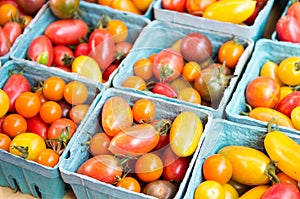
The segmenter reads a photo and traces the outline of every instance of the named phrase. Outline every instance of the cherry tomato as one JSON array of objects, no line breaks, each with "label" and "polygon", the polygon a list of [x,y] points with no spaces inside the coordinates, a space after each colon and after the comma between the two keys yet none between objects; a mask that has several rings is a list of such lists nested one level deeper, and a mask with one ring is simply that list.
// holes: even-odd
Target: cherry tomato
[{"label": "cherry tomato", "polygon": [[10,104],[10,100],[8,95],[7,94],[4,90],[0,89],[0,104],[1,108],[0,113],[0,117],[2,117],[8,112]]},{"label": "cherry tomato", "polygon": [[143,124],[137,124],[131,127],[124,129],[113,137],[110,144],[109,149],[113,154],[121,154],[127,156],[138,156],[142,154],[150,152],[158,143],[159,141],[159,134],[156,130],[151,124],[145,124],[147,123]]},{"label": "cherry tomato", "polygon": [[16,98],[15,105],[16,112],[26,118],[30,118],[33,117],[39,113],[40,105],[41,107],[41,102],[38,96],[31,92],[23,92]]},{"label": "cherry tomato", "polygon": [[110,155],[99,155],[89,159],[86,161],[78,168],[77,173],[85,175],[106,183],[111,184],[117,183],[116,182],[117,177],[121,177],[123,172],[122,169],[118,163],[117,159],[114,156]]},{"label": "cherry tomato", "polygon": [[143,12],[144,13],[147,11],[150,5],[153,1],[154,0],[142,0],[144,1],[136,0],[132,0],[134,4],[137,8],[139,10]]},{"label": "cherry tomato", "polygon": [[202,16],[203,13],[207,7],[216,2],[216,0],[186,0],[186,4],[187,12],[193,15],[200,16]]},{"label": "cherry tomato", "polygon": [[69,103],[73,105],[83,104],[88,98],[88,90],[85,84],[82,83],[78,81],[72,81],[68,83],[67,83],[65,87],[63,95],[64,95],[65,100]]},{"label": "cherry tomato", "polygon": [[241,44],[236,40],[230,40],[222,44],[218,51],[218,58],[221,63],[226,63],[226,67],[227,66],[231,68],[235,68],[240,58],[244,51],[244,48],[242,44]]},{"label": "cherry tomato", "polygon": [[108,81],[111,75],[118,67],[118,65],[113,63],[109,65],[103,72],[102,76],[103,80]]},{"label": "cherry tomato", "polygon": [[207,180],[213,180],[218,182],[222,184],[224,184],[228,182],[232,176],[233,168],[232,170],[232,165],[230,161],[227,157],[220,154],[214,154],[210,156],[204,161],[202,169],[203,169],[204,178]]},{"label": "cherry tomato", "polygon": [[[293,184],[293,185],[298,186],[298,184],[297,180],[294,179],[290,177],[284,173],[282,172],[280,172],[276,174],[277,176],[280,181],[281,182]],[[273,182],[273,186],[275,184],[277,184]]]},{"label": "cherry tomato", "polygon": [[143,13],[139,10],[137,8],[133,2],[129,0],[113,0],[111,6],[113,8],[119,10],[133,13],[137,14],[141,14]]},{"label": "cherry tomato", "polygon": [[69,117],[69,113],[72,107],[71,103],[70,105],[64,98],[61,100],[56,102],[61,106],[62,110],[62,116],[63,118],[67,118]]},{"label": "cherry tomato", "polygon": [[50,8],[53,14],[57,17],[63,19],[70,18],[74,17],[74,14],[78,11],[80,4],[80,0],[50,0]]},{"label": "cherry tomato", "polygon": [[114,0],[97,0],[97,3],[103,5],[107,6],[111,6],[111,5],[113,1]]},{"label": "cherry tomato", "polygon": [[186,0],[162,0],[161,5],[163,9],[172,10],[180,12],[184,12],[186,9]]},{"label": "cherry tomato", "polygon": [[26,119],[22,116],[18,114],[15,113],[7,115],[5,118],[4,118],[2,126],[3,132],[12,138],[13,138],[17,135],[26,132],[27,128],[27,124]]},{"label": "cherry tomato", "polygon": [[74,54],[72,50],[68,47],[63,45],[58,45],[53,48],[54,59],[53,57],[53,65],[58,66],[64,66],[69,67],[71,66],[74,59]]},{"label": "cherry tomato", "polygon": [[125,101],[122,97],[114,96],[107,100],[103,106],[101,116],[101,122],[103,129],[106,134],[110,136],[114,136],[121,131],[128,128],[132,126],[133,120],[133,114],[130,106],[127,101]]},{"label": "cherry tomato", "polygon": [[116,53],[115,57],[117,59],[113,61],[115,62],[116,61],[121,61],[127,56],[130,51],[132,47],[132,43],[126,41],[123,41],[116,43],[115,48],[116,46]]},{"label": "cherry tomato", "polygon": [[298,20],[300,20],[300,16],[299,12],[300,8],[300,3],[296,2],[293,2],[288,9],[286,15],[290,15],[293,16]]},{"label": "cherry tomato", "polygon": [[199,93],[196,89],[192,88],[185,88],[181,90],[178,94],[177,99],[192,103],[197,104],[201,104],[201,97]]},{"label": "cherry tomato", "polygon": [[248,83],[246,90],[246,100],[248,104],[252,107],[263,107],[274,108],[277,104],[279,102],[280,94],[280,85],[273,79],[269,77],[263,76],[259,76]]},{"label": "cherry tomato", "polygon": [[135,75],[140,77],[144,80],[146,81],[150,79],[153,75],[152,70],[152,63],[149,58],[141,58],[134,63],[133,67],[134,73]]},{"label": "cherry tomato", "polygon": [[74,55],[75,57],[79,57],[81,55],[86,55],[86,57],[89,53],[89,50],[88,43],[83,42],[83,43],[78,44],[75,49]]},{"label": "cherry tomato", "polygon": [[163,163],[160,157],[152,153],[146,153],[137,159],[135,166],[135,171],[138,178],[145,182],[150,182],[159,179],[163,172]]},{"label": "cherry tomato", "polygon": [[9,41],[9,40],[5,34],[3,29],[4,28],[0,27],[0,56],[6,55],[9,51],[11,47],[12,44]]},{"label": "cherry tomato", "polygon": [[29,58],[29,59],[38,63],[43,64],[49,66],[52,64],[53,58],[53,46],[51,41],[47,36],[43,35],[37,37],[32,40],[27,51],[27,55]]},{"label": "cherry tomato", "polygon": [[98,28],[93,31],[90,35],[88,43],[89,49],[90,51],[89,56],[93,58],[97,63],[101,70],[104,70],[113,62],[116,49],[115,48],[115,43],[114,39],[108,30],[103,28]]},{"label": "cherry tomato", "polygon": [[56,166],[59,161],[59,156],[57,152],[56,152],[52,149],[46,148],[48,149],[43,150],[37,157],[35,160],[36,162],[45,166],[52,167],[52,168]]},{"label": "cherry tomato", "polygon": [[177,90],[177,93],[180,93],[183,89],[191,87],[191,85],[186,79],[182,77],[178,77],[178,78],[174,80],[171,83],[170,81],[170,85],[175,89],[176,92]]},{"label": "cherry tomato", "polygon": [[32,15],[33,16],[39,11],[46,2],[46,0],[17,0],[19,7],[20,5],[21,10],[28,14]]},{"label": "cherry tomato", "polygon": [[[48,25],[44,33],[44,35],[48,37],[54,45],[73,45],[77,44],[87,35],[88,31],[88,27],[86,23],[83,20],[79,19],[61,19],[56,21],[55,21]],[[51,4],[50,2],[50,6],[51,8]]]},{"label": "cherry tomato", "polygon": [[62,117],[62,111],[61,107],[57,102],[53,101],[48,101],[44,103],[40,106],[39,114],[41,118],[45,123],[50,124],[56,120]]},{"label": "cherry tomato", "polygon": [[90,105],[86,104],[79,104],[74,106],[73,106],[70,111],[69,114],[70,118],[77,124],[80,124],[82,120],[83,120],[87,113],[89,109]]},{"label": "cherry tomato", "polygon": [[299,106],[300,106],[300,91],[294,91],[283,98],[277,105],[276,110],[288,116],[289,117],[291,117],[291,113],[293,109]]},{"label": "cherry tomato", "polygon": [[189,82],[190,82],[194,81],[196,77],[200,75],[201,70],[200,65],[196,62],[187,62],[184,66],[182,73],[182,76]]},{"label": "cherry tomato", "polygon": [[222,185],[224,189],[225,193],[225,199],[239,199],[239,195],[236,189],[231,185],[227,183]]},{"label": "cherry tomato", "polygon": [[199,184],[196,189],[194,194],[194,198],[197,199],[224,199],[225,197],[225,191],[222,185],[219,183],[215,181],[211,180],[207,180]]},{"label": "cherry tomato", "polygon": [[130,77],[126,78],[122,84],[123,87],[132,88],[137,90],[141,90],[141,91],[145,90],[147,86],[145,80],[138,76],[128,76]]},{"label": "cherry tomato", "polygon": [[102,82],[102,73],[96,61],[92,58],[86,55],[81,55],[77,57],[76,57],[72,63],[72,72],[78,73],[79,74],[85,77],[94,82]]},{"label": "cherry tomato", "polygon": [[13,154],[24,158],[25,159],[35,161],[37,157],[40,153],[46,149],[46,145],[43,139],[38,135],[33,133],[27,132],[20,134],[13,138],[10,144],[9,152]]},{"label": "cherry tomato", "polygon": [[90,139],[89,149],[92,155],[95,156],[103,154],[110,154],[112,153],[108,150],[109,144],[110,146],[111,137],[106,134],[107,133],[99,132],[92,136],[91,141]]},{"label": "cherry tomato", "polygon": [[134,103],[132,107],[132,111],[134,120],[138,123],[149,123],[154,120],[154,119],[156,116],[156,108],[152,100],[146,99],[140,99]]},{"label": "cherry tomato", "polygon": [[276,63],[269,60],[267,60],[264,64],[260,70],[260,76],[267,76],[272,78],[277,82],[278,82],[280,86],[281,86],[285,85],[280,81],[278,73],[278,65]]},{"label": "cherry tomato", "polygon": [[27,131],[33,133],[35,133],[39,135],[44,139],[48,138],[47,137],[47,134],[49,126],[49,125],[42,120],[39,115],[37,115],[31,118],[26,119],[27,123]]},{"label": "cherry tomato", "polygon": [[7,135],[3,133],[0,133],[0,149],[2,149],[6,151],[9,151],[10,141],[11,143],[11,138]]},{"label": "cherry tomato", "polygon": [[116,184],[117,187],[121,187],[131,191],[139,193],[141,191],[141,187],[139,182],[134,178],[132,177],[127,176],[123,178]]},{"label": "cherry tomato", "polygon": [[121,20],[116,19],[112,19],[108,21],[106,28],[108,31],[112,36],[115,42],[119,42],[124,41],[127,39],[128,35],[128,28],[126,24]]},{"label": "cherry tomato", "polygon": [[156,180],[151,182],[150,182],[143,188],[142,192],[145,194],[156,197],[157,198],[173,198],[176,196],[178,189],[174,184],[169,181],[163,180]]},{"label": "cherry tomato", "polygon": [[155,57],[152,69],[154,75],[158,80],[169,81],[176,79],[181,73],[183,69],[184,63],[183,57],[182,57],[180,53],[171,48],[166,48],[159,52]]},{"label": "cherry tomato", "polygon": [[300,106],[298,106],[294,108],[291,113],[291,120],[293,124],[297,130],[300,130]]},{"label": "cherry tomato", "polygon": [[280,62],[278,69],[278,75],[280,80],[285,84],[291,86],[295,86],[300,84],[300,67],[299,65],[300,57],[288,57]]},{"label": "cherry tomato", "polygon": [[10,4],[6,3],[8,4],[2,4],[0,7],[0,25],[2,26],[6,24],[7,22],[11,21],[12,18],[17,15],[18,10],[14,5]]},{"label": "cherry tomato", "polygon": [[273,185],[269,188],[266,191],[262,196],[261,199],[278,199],[285,198],[294,199],[298,199],[300,198],[300,194],[299,189],[295,185],[287,183],[278,183],[274,185]]},{"label": "cherry tomato", "polygon": [[280,89],[280,95],[279,104],[281,100],[285,97],[293,92],[293,91],[292,87],[286,86],[281,86]]},{"label": "cherry tomato", "polygon": [[190,163],[190,158],[188,157],[180,157],[175,154],[170,147],[167,147],[164,152],[162,156],[163,164],[164,165],[163,172],[162,177],[163,175],[164,180],[172,181],[173,180],[177,182],[179,182],[183,180]]},{"label": "cherry tomato", "polygon": [[166,82],[159,82],[155,84],[152,90],[153,93],[163,95],[167,97],[174,98],[176,98],[178,94],[176,90],[172,86],[172,85]]},{"label": "cherry tomato", "polygon": [[11,44],[13,44],[19,35],[20,36],[22,33],[22,28],[20,24],[16,22],[10,22],[6,23],[3,27],[3,30],[4,32]]},{"label": "cherry tomato", "polygon": [[203,127],[202,123],[200,119],[194,112],[188,111],[184,111],[176,116],[176,117],[172,124],[170,131],[170,145],[172,149],[175,154],[181,157],[185,157],[189,156],[193,154],[197,147],[203,131]]},{"label": "cherry tomato", "polygon": [[42,105],[44,103],[49,100],[44,96],[44,95],[42,90],[39,89],[33,93],[38,96],[41,102]]},{"label": "cherry tomato", "polygon": [[256,186],[247,191],[241,195],[240,199],[261,199],[262,196],[270,186],[266,185],[259,185],[257,186]]},{"label": "cherry tomato", "polygon": [[66,84],[64,80],[59,77],[55,76],[51,76],[44,81],[42,89],[43,91],[43,95],[49,100],[57,101],[61,100],[64,96],[63,94],[65,89]]},{"label": "cherry tomato", "polygon": [[73,136],[76,131],[77,128],[75,123],[71,120],[66,118],[60,118],[51,123],[51,124],[48,130],[47,135],[48,139],[53,139],[62,138],[62,136],[66,136],[68,141],[72,136]]}]

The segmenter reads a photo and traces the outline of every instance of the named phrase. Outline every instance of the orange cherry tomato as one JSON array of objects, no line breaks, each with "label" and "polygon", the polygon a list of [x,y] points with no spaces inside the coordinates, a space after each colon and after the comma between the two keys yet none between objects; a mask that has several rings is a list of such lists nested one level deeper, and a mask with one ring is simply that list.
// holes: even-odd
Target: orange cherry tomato
[{"label": "orange cherry tomato", "polygon": [[156,108],[152,100],[146,99],[141,99],[137,101],[133,104],[132,111],[134,120],[138,123],[149,123],[154,120],[154,119],[156,116]]},{"label": "orange cherry tomato", "polygon": [[126,24],[122,21],[117,19],[113,19],[108,21],[106,28],[111,35],[112,35],[115,42],[119,42],[124,41],[127,39],[128,35],[128,28]]},{"label": "orange cherry tomato", "polygon": [[33,117],[39,113],[39,111],[41,104],[39,97],[32,92],[24,92],[18,96],[15,102],[15,108],[17,112],[18,113],[24,117],[26,118],[30,118]]},{"label": "orange cherry tomato", "polygon": [[4,4],[0,6],[0,25],[2,26],[6,23],[10,21],[11,21],[12,18],[17,14],[18,10],[14,5],[7,3],[8,4]]},{"label": "orange cherry tomato", "polygon": [[138,158],[135,165],[135,170],[137,175],[142,181],[149,182],[159,179],[163,172],[163,163],[160,157],[157,155],[153,153],[146,153]]},{"label": "orange cherry tomato", "polygon": [[135,178],[126,176],[127,177],[122,178],[116,185],[117,187],[121,187],[126,189],[132,191],[139,193],[141,191],[141,187],[140,184]]},{"label": "orange cherry tomato", "polygon": [[3,132],[9,136],[9,137],[13,138],[17,135],[26,132],[27,128],[27,124],[26,120],[23,116],[19,114],[13,113],[14,114],[7,115],[4,119],[2,124],[2,128]]},{"label": "orange cherry tomato", "polygon": [[137,8],[138,9],[144,13],[147,11],[150,5],[153,1],[154,0],[132,0],[132,1]]},{"label": "orange cherry tomato", "polygon": [[0,133],[0,149],[4,149],[3,150],[9,151],[10,141],[11,143],[11,138],[7,135],[3,133]]},{"label": "orange cherry tomato", "polygon": [[89,144],[89,149],[92,155],[95,156],[103,154],[110,154],[112,153],[108,150],[109,144],[110,146],[111,137],[106,134],[107,133],[99,132],[92,136],[92,137]]},{"label": "orange cherry tomato", "polygon": [[82,83],[78,81],[70,81],[65,87],[64,92],[63,94],[66,101],[71,104],[74,105],[82,104],[87,100],[88,96],[88,90],[86,86]]},{"label": "orange cherry tomato", "polygon": [[143,13],[139,10],[137,8],[131,0],[113,0],[111,6],[111,7],[115,9],[124,11],[133,13],[137,14],[141,14]]},{"label": "orange cherry tomato", "polygon": [[142,90],[142,91],[146,89],[146,83],[141,77],[137,76],[131,76],[124,80],[124,82],[122,84],[123,87],[134,88],[132,89]]},{"label": "orange cherry tomato", "polygon": [[199,93],[196,89],[189,87],[187,88],[185,88],[181,90],[178,94],[177,99],[178,99],[188,102],[196,104],[201,104],[201,97]]},{"label": "orange cherry tomato", "polygon": [[44,150],[37,156],[35,161],[40,164],[45,165],[43,166],[48,166],[53,168],[59,161],[59,156],[57,152],[56,152],[52,149],[47,148],[47,149]]},{"label": "orange cherry tomato", "polygon": [[244,48],[242,44],[238,43],[239,42],[235,40],[231,40],[222,44],[218,51],[218,58],[221,63],[224,63],[226,60],[226,66],[230,67],[231,68],[235,68],[240,58],[244,51]]},{"label": "orange cherry tomato", "polygon": [[50,124],[56,120],[62,117],[62,109],[60,105],[57,102],[53,101],[48,101],[44,103],[41,106],[39,111],[40,117],[44,122]]},{"label": "orange cherry tomato", "polygon": [[[293,184],[296,186],[298,186],[298,184],[297,180],[294,179],[290,177],[286,174],[282,172],[280,172],[276,174],[280,181],[281,182],[283,182]],[[275,184],[274,182],[273,184]]]},{"label": "orange cherry tomato", "polygon": [[146,81],[150,79],[153,75],[152,68],[152,64],[153,62],[149,59],[151,58],[141,58],[134,63],[133,67],[134,73],[135,75],[140,77],[144,80]]},{"label": "orange cherry tomato", "polygon": [[63,97],[65,86],[66,84],[63,79],[60,78],[55,76],[53,76],[48,78],[44,81],[43,88],[43,95],[49,100],[58,101],[62,99]]},{"label": "orange cherry tomato", "polygon": [[191,82],[195,80],[195,78],[199,76],[201,71],[200,65],[198,63],[194,62],[187,62],[184,66],[183,68],[182,75],[187,81]]},{"label": "orange cherry tomato", "polygon": [[69,114],[70,118],[77,124],[81,123],[82,119],[83,120],[87,113],[89,109],[90,105],[86,104],[79,104],[74,106],[73,106],[70,111]]},{"label": "orange cherry tomato", "polygon": [[97,0],[97,2],[98,4],[111,7],[113,0]]}]

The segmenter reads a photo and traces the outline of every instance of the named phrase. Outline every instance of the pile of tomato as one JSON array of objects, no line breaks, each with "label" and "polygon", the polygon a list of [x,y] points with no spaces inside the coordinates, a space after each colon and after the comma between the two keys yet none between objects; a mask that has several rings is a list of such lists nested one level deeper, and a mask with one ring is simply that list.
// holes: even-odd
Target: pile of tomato
[{"label": "pile of tomato", "polygon": [[235,39],[229,40],[223,43],[219,48],[216,54],[216,58],[212,58],[212,42],[207,36],[199,32],[191,32],[176,42],[171,46],[149,56],[138,59],[133,65],[133,75],[128,77],[123,81],[122,86],[135,89],[151,91],[153,93],[163,95],[170,98],[174,98],[191,103],[205,105],[213,107],[218,107],[224,91],[228,85],[240,58],[244,51],[244,46]]},{"label": "pile of tomato", "polygon": [[296,1],[291,1],[290,7],[288,7],[287,11],[285,16],[281,17],[278,21],[276,25],[276,32],[279,40],[282,41],[286,41],[296,43],[300,43],[300,35],[299,37],[300,31],[300,2]]},{"label": "pile of tomato", "polygon": [[299,65],[300,57],[294,56],[285,58],[278,64],[267,59],[260,70],[260,76],[255,78],[248,83],[245,93],[246,102],[249,109],[249,112],[245,114],[252,118],[263,121],[273,123],[293,129],[300,130],[300,91],[298,91],[300,83],[300,76]]},{"label": "pile of tomato", "polygon": [[44,4],[46,0],[41,0],[35,1],[34,5],[32,5],[31,1],[29,2],[22,0],[4,0],[0,2],[0,57],[6,55],[16,40],[18,36],[20,36],[25,28],[26,28],[31,21],[34,16]]},{"label": "pile of tomato", "polygon": [[237,24],[243,23],[247,25],[252,25],[261,10],[266,6],[267,0],[246,1],[242,0],[224,0],[220,1],[216,0],[162,0],[161,5],[163,9],[172,10],[179,12],[185,12],[195,16],[204,17],[204,18]]},{"label": "pile of tomato", "polygon": [[[102,128],[100,132],[95,132],[91,138],[89,145],[90,157],[78,167],[77,173],[89,176],[103,182],[127,189],[136,192],[140,192],[160,198],[173,198],[176,194],[181,181],[184,179],[186,172],[190,165],[190,161],[197,147],[203,132],[204,125],[198,115],[192,111],[187,110],[180,113],[173,118],[159,118],[160,113],[157,107],[156,102],[148,98],[140,98],[133,102],[132,107],[125,99],[120,96],[115,95],[107,99],[104,103],[97,117]],[[162,190],[157,193],[157,189]]]},{"label": "pile of tomato", "polygon": [[99,5],[108,6],[114,9],[137,14],[141,15],[145,14],[148,10],[153,0],[142,0],[144,1],[138,0],[86,0],[86,1],[99,4]]},{"label": "pile of tomato", "polygon": [[257,149],[246,146],[229,145],[222,148],[215,154],[208,156],[203,163],[202,169],[204,180],[197,187],[194,194],[194,198],[209,198],[256,199],[276,199],[280,198],[299,199],[300,195],[299,187],[300,183],[299,167],[300,161],[299,155],[300,149],[300,145],[284,133],[276,130],[267,133],[263,141],[265,153]]},{"label": "pile of tomato", "polygon": [[58,163],[60,154],[64,151],[69,141],[73,136],[76,131],[77,127],[81,122],[85,116],[90,106],[87,102],[88,96],[88,91],[87,87],[84,83],[75,80],[68,82],[59,77],[55,76],[47,77],[43,82],[37,81],[35,85],[31,85],[28,78],[21,73],[12,73],[0,91],[0,99],[1,106],[0,117],[0,148],[28,160],[34,161],[47,166],[53,167]]}]

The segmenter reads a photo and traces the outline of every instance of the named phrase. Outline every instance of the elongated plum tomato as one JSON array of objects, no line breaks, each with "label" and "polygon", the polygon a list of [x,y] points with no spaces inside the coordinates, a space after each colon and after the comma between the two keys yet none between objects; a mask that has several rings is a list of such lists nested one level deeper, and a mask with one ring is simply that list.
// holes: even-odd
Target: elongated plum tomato
[{"label": "elongated plum tomato", "polygon": [[225,146],[218,151],[218,153],[224,156],[229,159],[232,164],[232,177],[231,179],[239,183],[247,185],[262,185],[268,183],[270,179],[265,173],[267,167],[270,162],[270,158],[260,151],[256,149],[244,146]]},{"label": "elongated plum tomato", "polygon": [[274,108],[277,104],[279,100],[280,96],[280,87],[279,83],[275,81],[275,80],[269,77],[263,76],[259,76],[248,83],[246,90],[246,100],[248,104],[252,107],[263,107]]},{"label": "elongated plum tomato", "polygon": [[34,133],[26,132],[16,136],[11,142],[10,145],[9,152],[18,156],[20,156],[24,158],[25,159],[35,161],[37,157],[40,153],[46,149],[46,145],[43,139],[43,138],[36,134]]},{"label": "elongated plum tomato", "polygon": [[150,152],[158,143],[159,141],[159,134],[156,130],[151,124],[145,124],[147,123],[143,124],[138,124],[128,128],[124,129],[113,137],[110,144],[109,149],[113,154],[122,154],[126,156],[128,155],[133,156],[138,156],[142,154]]},{"label": "elongated plum tomato", "polygon": [[193,112],[189,111],[185,111],[185,112],[180,113],[175,119],[172,124],[172,126],[170,130],[170,145],[175,154],[181,157],[186,157],[192,155],[196,149],[199,141],[203,132],[203,126],[202,122],[198,116]]},{"label": "elongated plum tomato", "polygon": [[85,77],[94,82],[102,82],[102,73],[96,61],[92,58],[88,56],[84,55],[79,55],[81,56],[76,57],[72,63],[72,72],[78,73],[79,74]]},{"label": "elongated plum tomato", "polygon": [[270,186],[268,185],[260,185],[256,186],[247,191],[241,195],[239,199],[253,199],[255,198],[260,199],[262,195],[267,191]]},{"label": "elongated plum tomato", "polygon": [[71,45],[78,44],[80,41],[82,39],[87,35],[88,31],[88,27],[86,23],[82,20],[80,19],[62,19],[53,22],[47,26],[47,27],[44,34],[51,40],[53,44],[60,45]]},{"label": "elongated plum tomato", "polygon": [[[229,0],[223,0],[212,4],[206,8],[203,14],[203,17],[206,18],[224,22],[228,22],[236,24],[240,24],[251,16],[255,9],[256,3],[256,1],[249,1],[239,0],[235,1]],[[221,10],[223,14],[220,14]]]},{"label": "elongated plum tomato", "polygon": [[123,172],[116,158],[112,155],[108,155],[104,154],[105,155],[99,155],[91,158],[86,161],[78,168],[77,173],[85,175],[106,183],[111,184],[113,184],[117,182],[117,177],[121,177]]},{"label": "elongated plum tomato", "polygon": [[116,135],[118,133],[123,130],[128,128],[132,126],[133,120],[133,114],[130,106],[127,101],[125,101],[122,97],[116,96],[114,96],[107,100],[103,106],[101,114],[101,122],[103,129],[107,135],[112,136]]}]

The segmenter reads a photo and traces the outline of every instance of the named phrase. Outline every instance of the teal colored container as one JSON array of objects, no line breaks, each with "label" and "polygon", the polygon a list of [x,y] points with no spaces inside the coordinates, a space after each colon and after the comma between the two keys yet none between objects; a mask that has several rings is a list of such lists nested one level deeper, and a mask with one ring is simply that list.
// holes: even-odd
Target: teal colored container
[{"label": "teal colored container", "polygon": [[[245,105],[246,101],[245,96],[245,92],[246,88],[250,81],[259,76],[260,70],[266,61],[269,60],[274,62],[278,64],[284,59],[293,56],[300,56],[300,48],[290,43],[286,42],[281,42],[265,39],[261,39],[256,43],[254,51],[252,56],[247,66],[242,78],[233,94],[233,95],[227,106],[225,110],[225,115],[228,120],[233,121],[238,123],[242,123],[254,126],[265,127],[269,124],[268,123],[251,118],[240,114],[242,112],[246,112],[248,111]],[[299,133],[299,131],[285,127],[279,125],[279,129],[288,132],[295,132]]]},{"label": "teal colored container", "polygon": [[41,165],[35,162],[26,160],[20,157],[0,149],[0,186],[7,187],[17,190],[25,194],[30,194],[37,198],[50,199],[62,199],[66,192],[66,184],[62,179],[58,168],[62,160],[68,153],[69,148],[73,143],[75,138],[81,130],[83,125],[87,120],[90,113],[100,99],[102,91],[104,92],[104,88],[94,84],[87,82],[82,78],[75,78],[72,76],[63,74],[59,71],[44,70],[44,68],[40,68],[28,63],[16,61],[8,61],[4,66],[0,68],[0,88],[2,88],[8,79],[10,71],[19,72],[22,70],[24,75],[29,81],[32,87],[33,86],[40,81],[44,81],[47,77],[56,76],[61,78],[66,82],[75,81],[73,80],[79,81],[85,84],[90,92],[86,103],[91,105],[86,116],[79,126],[77,126],[77,130],[69,142],[64,152],[61,154],[59,163],[53,168]]},{"label": "teal colored container", "polygon": [[[202,148],[197,159],[189,185],[185,195],[183,199],[191,199],[194,197],[194,193],[198,185],[205,180],[202,171],[202,166],[204,161],[211,155],[215,154],[222,148],[226,146],[235,145],[245,146],[260,150],[265,152],[263,142],[263,136],[268,132],[268,128],[258,128],[254,126],[245,125],[221,119],[214,119],[205,140],[204,140]],[[292,134],[286,133],[286,134],[298,143],[300,144],[300,136],[296,134],[290,133]]]},{"label": "teal colored container", "polygon": [[229,85],[225,90],[222,98],[218,104],[213,104],[211,107],[198,104],[194,104],[173,98],[168,98],[163,95],[155,94],[149,91],[139,91],[134,89],[123,87],[122,84],[127,78],[134,75],[133,64],[141,58],[145,58],[154,53],[157,53],[166,48],[171,47],[174,43],[188,34],[194,32],[198,32],[203,34],[209,38],[212,43],[212,49],[211,62],[217,56],[218,50],[223,43],[233,38],[233,35],[229,34],[208,31],[208,30],[194,28],[171,23],[167,22],[154,20],[144,29],[135,43],[131,51],[121,64],[121,67],[112,82],[114,87],[127,90],[130,92],[137,92],[174,102],[195,107],[212,112],[214,116],[219,118],[224,116],[225,107],[230,98],[231,95],[235,88],[247,62],[247,61],[251,55],[254,44],[253,40],[240,37],[236,37],[239,42],[243,44],[245,49],[235,69],[234,74],[235,75],[230,81]]},{"label": "teal colored container", "polygon": [[175,197],[177,199],[182,198],[186,191],[187,187],[189,184],[189,179],[193,169],[197,155],[201,148],[202,143],[205,138],[207,131],[209,128],[212,118],[212,114],[196,108],[165,101],[157,98],[153,98],[150,96],[142,95],[138,93],[130,92],[113,88],[107,88],[99,102],[94,109],[89,118],[89,120],[82,129],[80,134],[75,141],[70,150],[70,156],[65,158],[60,166],[61,176],[66,183],[70,184],[77,198],[84,199],[93,199],[97,198],[106,199],[119,199],[123,198],[138,199],[154,199],[154,197],[141,193],[137,193],[102,182],[90,177],[76,173],[80,165],[81,165],[91,156],[86,147],[88,147],[81,144],[90,140],[90,135],[100,132],[104,132],[100,122],[101,120],[101,113],[104,103],[110,98],[114,96],[119,96],[126,100],[130,106],[139,99],[150,99],[156,105],[156,119],[164,118],[173,120],[178,114],[184,111],[193,111],[202,121],[204,130],[196,150],[192,156],[188,169],[182,182],[180,183],[178,191]]},{"label": "teal colored container", "polygon": [[[98,21],[102,15],[106,14],[113,19],[119,19],[125,22],[128,28],[128,36],[127,41],[133,43],[139,35],[142,30],[150,21],[150,20],[142,16],[134,14],[122,12],[116,10],[106,6],[98,6],[92,3],[89,3],[84,1],[80,1],[80,8],[84,14],[82,18],[88,25],[94,27],[97,25]],[[48,3],[45,12],[41,16],[34,24],[30,29],[27,34],[22,37],[22,41],[18,45],[13,48],[11,54],[11,58],[15,60],[21,60],[27,62],[32,62],[26,59],[27,50],[32,40],[38,36],[43,35],[48,25],[59,19],[53,15],[49,7]],[[106,87],[110,87],[111,82],[114,75],[116,71],[111,76],[109,80],[103,85]],[[36,66],[47,68],[51,70],[55,67],[48,67],[41,64],[37,64]],[[69,73],[64,71],[63,71],[65,73]]]},{"label": "teal colored container", "polygon": [[272,7],[274,3],[274,0],[269,0],[265,6],[260,12],[254,22],[254,24],[249,26],[241,24],[235,24],[226,22],[222,22],[201,17],[192,15],[187,13],[183,13],[165,9],[162,8],[161,4],[162,0],[157,0],[154,6],[154,18],[158,20],[171,22],[174,23],[186,25],[194,27],[208,30],[213,31],[222,32],[239,36],[253,39],[255,41],[262,37],[263,33],[271,11]]}]

